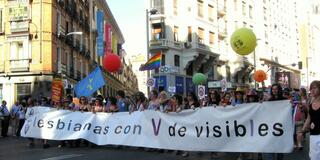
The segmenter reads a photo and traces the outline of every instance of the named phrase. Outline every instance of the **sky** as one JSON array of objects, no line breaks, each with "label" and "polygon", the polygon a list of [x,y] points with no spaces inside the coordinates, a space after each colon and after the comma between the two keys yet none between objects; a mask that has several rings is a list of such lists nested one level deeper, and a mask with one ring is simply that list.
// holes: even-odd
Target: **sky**
[{"label": "sky", "polygon": [[145,54],[146,52],[146,16],[145,12],[146,6],[145,1],[147,0],[106,0],[109,7],[117,23],[120,28],[125,39],[125,42],[123,46],[128,56],[140,54]]}]

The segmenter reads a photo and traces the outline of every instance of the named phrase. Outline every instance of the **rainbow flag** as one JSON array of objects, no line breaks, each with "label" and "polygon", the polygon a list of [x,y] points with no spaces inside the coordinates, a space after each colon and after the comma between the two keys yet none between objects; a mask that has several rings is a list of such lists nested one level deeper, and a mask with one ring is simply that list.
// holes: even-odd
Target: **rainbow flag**
[{"label": "rainbow flag", "polygon": [[140,71],[151,70],[159,68],[161,65],[161,55],[162,55],[160,51],[159,53],[158,53],[152,57],[143,65],[141,65],[139,69]]}]

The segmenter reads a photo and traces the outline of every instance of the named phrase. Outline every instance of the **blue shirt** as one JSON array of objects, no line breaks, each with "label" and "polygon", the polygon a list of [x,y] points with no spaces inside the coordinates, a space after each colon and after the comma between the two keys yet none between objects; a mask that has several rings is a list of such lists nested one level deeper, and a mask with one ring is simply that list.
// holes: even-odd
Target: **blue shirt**
[{"label": "blue shirt", "polygon": [[119,112],[126,112],[127,110],[126,104],[123,99],[118,99],[117,101],[117,105],[119,109]]},{"label": "blue shirt", "polygon": [[0,111],[3,115],[4,116],[9,116],[10,114],[9,110],[8,110],[7,106],[5,106],[1,105],[0,107]]}]

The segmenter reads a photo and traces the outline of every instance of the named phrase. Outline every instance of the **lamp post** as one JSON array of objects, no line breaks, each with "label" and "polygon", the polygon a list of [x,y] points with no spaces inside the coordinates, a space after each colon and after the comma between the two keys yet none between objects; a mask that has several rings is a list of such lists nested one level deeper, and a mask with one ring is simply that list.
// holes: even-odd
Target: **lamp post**
[{"label": "lamp post", "polygon": [[[256,71],[256,50],[255,48],[253,53],[254,59],[254,74]],[[257,89],[257,83],[255,79],[254,84],[254,88]],[[258,47],[258,43],[257,42],[262,39],[257,38],[256,41],[257,44],[256,44]]]},{"label": "lamp post", "polygon": [[309,88],[309,59],[311,59],[311,57],[306,57],[306,70],[307,74],[306,72],[307,76],[306,74],[307,78],[306,76],[307,80],[307,88]]},{"label": "lamp post", "polygon": [[[152,15],[156,14],[158,11],[157,9],[153,8],[150,10],[146,9],[146,30],[147,46],[147,52],[146,50],[147,56],[147,60],[151,59],[150,58],[150,55],[149,50],[150,52],[149,44],[150,46],[149,41],[150,43],[149,32],[149,12]],[[147,70],[147,81],[150,77],[150,72],[151,71]],[[147,92],[149,96],[150,91],[149,87],[147,87]]]},{"label": "lamp post", "polygon": [[[64,35],[65,38],[69,37],[67,36],[76,35],[81,35],[84,33],[82,32],[70,32]],[[63,79],[63,75],[64,74],[60,73],[61,79]],[[59,65],[60,67],[62,66],[60,65]],[[68,83],[68,80],[67,81]]]}]

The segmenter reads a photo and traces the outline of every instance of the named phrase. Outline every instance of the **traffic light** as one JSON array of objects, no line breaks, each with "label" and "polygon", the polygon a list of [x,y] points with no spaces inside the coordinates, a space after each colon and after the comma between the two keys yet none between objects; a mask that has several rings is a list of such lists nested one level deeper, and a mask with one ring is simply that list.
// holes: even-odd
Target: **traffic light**
[{"label": "traffic light", "polygon": [[302,61],[299,61],[298,64],[298,68],[301,69],[302,69]]}]

